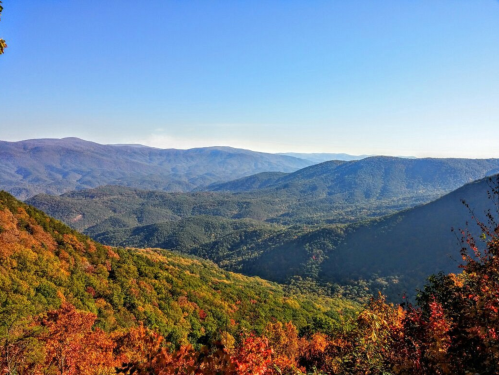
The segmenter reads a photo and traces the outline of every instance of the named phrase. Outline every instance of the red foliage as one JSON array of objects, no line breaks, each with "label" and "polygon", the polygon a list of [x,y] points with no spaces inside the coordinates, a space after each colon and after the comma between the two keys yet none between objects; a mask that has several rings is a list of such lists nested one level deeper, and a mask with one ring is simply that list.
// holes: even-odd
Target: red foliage
[{"label": "red foliage", "polygon": [[205,318],[209,315],[202,309],[201,308],[198,312],[198,315],[201,320],[207,319]]},{"label": "red foliage", "polygon": [[53,368],[58,374],[94,374],[101,369],[111,368],[118,364],[113,355],[115,344],[106,333],[98,329],[91,330],[97,316],[90,313],[76,310],[71,304],[65,303],[57,310],[49,311],[46,316],[37,320],[36,324],[44,328],[38,339],[44,343],[45,355],[44,361],[38,366],[40,370]]}]

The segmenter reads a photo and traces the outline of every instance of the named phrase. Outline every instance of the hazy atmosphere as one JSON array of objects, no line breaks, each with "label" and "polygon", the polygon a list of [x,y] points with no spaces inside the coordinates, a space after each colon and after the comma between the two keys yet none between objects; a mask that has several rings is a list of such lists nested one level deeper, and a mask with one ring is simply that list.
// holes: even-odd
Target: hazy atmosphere
[{"label": "hazy atmosphere", "polygon": [[138,143],[163,148],[183,148],[224,145],[268,152],[314,152],[479,158],[498,157],[499,89],[499,2],[494,0],[452,1],[367,0],[306,2],[302,1],[199,1],[177,2],[151,0],[146,2],[118,1],[4,0],[0,35],[10,46],[0,62],[0,140],[16,141],[24,139],[75,136],[102,143]]}]

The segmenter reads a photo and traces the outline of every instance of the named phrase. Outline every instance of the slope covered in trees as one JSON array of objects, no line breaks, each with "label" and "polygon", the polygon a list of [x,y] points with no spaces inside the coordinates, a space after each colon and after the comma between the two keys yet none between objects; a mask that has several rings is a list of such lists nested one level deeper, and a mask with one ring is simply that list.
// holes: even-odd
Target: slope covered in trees
[{"label": "slope covered in trees", "polygon": [[287,174],[282,172],[263,172],[261,173],[226,182],[210,184],[209,186],[205,187],[201,187],[195,190],[201,191],[243,192],[262,189],[270,186],[274,184]]},{"label": "slope covered in trees", "polygon": [[135,326],[140,322],[162,334],[173,344],[190,343],[197,345],[205,340],[216,338],[222,327],[233,336],[243,329],[261,331],[270,320],[283,322],[292,321],[301,329],[313,328],[315,320],[333,322],[341,320],[341,311],[347,314],[355,309],[355,305],[345,300],[311,295],[301,295],[295,288],[291,295],[281,286],[256,278],[251,278],[224,271],[211,263],[161,250],[147,249],[123,249],[100,245],[39,211],[16,200],[3,191],[0,196],[0,277],[0,311],[2,323],[16,316],[20,318],[27,314],[36,315],[51,309],[57,309],[63,301],[96,315],[96,326],[106,331]]},{"label": "slope covered in trees", "polygon": [[469,216],[468,210],[460,200],[465,200],[474,210],[475,218],[484,219],[484,213],[494,205],[487,194],[498,182],[496,176],[471,183],[433,202],[380,219],[342,227],[328,227],[316,228],[296,227],[273,233],[255,233],[246,240],[241,236],[227,236],[192,249],[191,253],[212,259],[229,269],[285,283],[296,275],[334,284],[356,286],[349,291],[355,295],[367,288],[372,293],[382,290],[391,300],[400,300],[404,292],[414,297],[415,289],[422,286],[429,275],[440,272],[455,272],[462,261],[455,250],[460,246],[455,233],[450,230],[465,227]]},{"label": "slope covered in trees", "polygon": [[204,192],[194,193],[169,193],[154,191],[147,191],[115,186],[107,186],[98,188],[67,193],[61,196],[39,195],[26,201],[78,230],[98,233],[117,228],[129,228],[141,225],[147,225],[203,215],[223,218],[236,219],[247,218],[262,221],[285,209],[279,207],[275,199],[263,199],[229,194]]},{"label": "slope covered in trees", "polygon": [[226,236],[248,231],[259,230],[272,232],[283,228],[276,225],[272,225],[249,219],[228,219],[209,216],[195,216],[179,220],[122,229],[111,229],[107,231],[93,234],[91,229],[86,233],[101,243],[112,244],[129,247],[152,247],[173,250],[183,252],[187,249],[206,243],[210,243]]},{"label": "slope covered in trees", "polygon": [[[422,286],[428,276],[441,271],[454,273],[461,261],[456,251],[458,244],[456,235],[450,230],[465,227],[469,212],[460,200],[465,199],[475,211],[476,218],[483,218],[483,212],[492,205],[487,193],[491,188],[491,181],[486,178],[466,185],[433,202],[380,219],[347,226],[326,226],[318,228],[301,226],[289,227],[246,227],[224,233],[213,240],[191,241],[192,247],[176,247],[177,250],[212,260],[227,269],[280,282],[289,282],[298,276],[305,279],[309,278],[324,283],[343,286],[343,291],[351,296],[362,297],[367,289],[372,294],[381,289],[391,300],[399,300],[404,292],[414,297],[415,289]],[[113,241],[123,236],[128,230],[109,231],[108,241]],[[177,229],[164,232],[172,236],[189,236],[190,232]],[[147,241],[144,237],[131,238]],[[153,235],[145,237],[154,241]]]},{"label": "slope covered in trees", "polygon": [[116,187],[107,187],[67,194],[61,197],[39,196],[31,200],[37,206],[106,243],[114,245],[163,247],[213,260],[223,268],[288,284],[296,276],[348,287],[348,296],[363,297],[366,289],[371,293],[381,289],[394,301],[407,291],[411,296],[415,288],[422,285],[429,275],[440,271],[451,272],[459,265],[459,260],[449,254],[455,253],[456,237],[449,229],[465,226],[467,211],[460,201],[465,198],[480,213],[490,203],[487,199],[488,178],[467,185],[433,202],[380,219],[344,226],[308,226],[298,225],[287,227],[238,219],[247,216],[257,219],[274,214],[283,206],[271,200],[251,200],[250,195],[213,193],[174,194],[140,191]]},{"label": "slope covered in trees", "polygon": [[313,164],[312,162],[292,157],[257,152],[227,147],[211,147],[186,150],[168,149],[160,149],[137,145],[103,145],[74,138],[63,139],[39,139],[16,142],[0,142],[0,153],[2,157],[0,168],[0,189],[8,191],[20,198],[24,199],[40,193],[60,194],[71,190],[95,187],[108,184],[121,185],[154,190],[175,191],[189,191],[199,186],[264,172],[276,171],[281,172],[291,172]]},{"label": "slope covered in trees", "polygon": [[[276,191],[281,195],[290,196],[299,196],[302,200],[308,196],[341,202],[354,203],[364,200],[384,200],[388,199],[418,196],[436,196],[452,191],[467,183],[499,172],[499,159],[409,159],[390,157],[376,156],[357,161],[344,162],[340,161],[330,161],[308,167],[279,177],[271,174],[265,183],[267,188]],[[264,176],[250,176],[238,180],[214,185],[208,190],[219,191],[243,191],[241,186],[243,181],[251,181],[257,177],[264,181]],[[254,190],[253,184],[249,183],[245,191]]]},{"label": "slope covered in trees", "polygon": [[[397,283],[390,286],[397,290],[411,292],[407,285],[421,286],[428,275],[440,272],[456,272],[462,260],[457,252],[460,235],[456,236],[456,231],[467,226],[468,222],[476,219],[485,220],[485,212],[493,207],[493,203],[489,198],[489,193],[499,182],[499,175],[470,183],[435,201],[376,221],[348,228],[345,237],[336,247],[333,253],[323,264],[321,277],[333,281],[362,278],[395,277]],[[463,204],[462,199],[473,209],[474,214],[470,215],[468,208]]]}]

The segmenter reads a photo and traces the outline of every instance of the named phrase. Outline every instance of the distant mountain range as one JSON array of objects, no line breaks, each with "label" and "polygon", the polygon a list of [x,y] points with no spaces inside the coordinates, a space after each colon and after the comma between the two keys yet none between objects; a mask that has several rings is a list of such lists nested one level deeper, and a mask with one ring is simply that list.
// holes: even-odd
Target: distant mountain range
[{"label": "distant mountain range", "polygon": [[[359,160],[376,155],[354,155],[342,153],[297,153],[289,152],[287,153],[279,153],[276,155],[283,155],[290,156],[314,162],[316,164],[328,161],[336,160],[345,161],[352,161]],[[417,159],[412,156],[399,156],[397,157],[411,159]]]},{"label": "distant mountain range", "polygon": [[189,191],[197,187],[223,181],[227,181],[261,172],[292,172],[311,165],[315,162],[287,156],[256,152],[228,147],[211,147],[186,150],[168,149],[160,149],[137,145],[103,145],[74,138],[62,139],[39,139],[16,142],[0,142],[0,188],[9,192],[22,199],[41,193],[60,194],[69,191],[112,184],[153,190],[174,191]]}]

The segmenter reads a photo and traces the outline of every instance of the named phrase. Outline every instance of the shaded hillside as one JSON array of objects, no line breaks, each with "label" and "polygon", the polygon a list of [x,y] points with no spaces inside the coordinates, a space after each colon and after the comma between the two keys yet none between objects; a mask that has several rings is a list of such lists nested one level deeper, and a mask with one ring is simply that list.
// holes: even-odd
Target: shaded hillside
[{"label": "shaded hillside", "polygon": [[[342,228],[326,227],[316,230],[310,229],[290,230],[264,238],[263,236],[248,243],[218,240],[194,249],[193,253],[217,260],[221,264],[250,275],[258,275],[283,282],[297,275],[313,278],[322,282],[344,285],[355,285],[359,288],[366,288],[373,292],[383,290],[391,299],[398,300],[405,291],[413,297],[415,288],[421,287],[428,276],[440,272],[456,272],[460,263],[460,234],[451,232],[451,228],[464,228],[472,216],[460,200],[464,198],[473,209],[477,218],[485,220],[484,212],[488,209],[494,209],[494,204],[488,197],[491,182],[487,178],[469,184],[433,202],[380,219],[352,225]],[[257,255],[250,258],[244,258],[239,255],[243,250]],[[476,229],[471,221],[470,230]],[[226,254],[221,259],[220,254]]]},{"label": "shaded hillside", "polygon": [[39,139],[16,142],[0,142],[0,153],[2,162],[0,166],[0,188],[10,192],[20,198],[24,199],[40,193],[60,194],[71,190],[89,188],[110,184],[120,185],[153,190],[176,191],[188,191],[200,186],[268,171],[292,172],[314,163],[291,157],[250,151],[225,147],[211,147],[186,150],[168,149],[160,149],[137,145],[103,145],[74,138],[63,139]]},{"label": "shaded hillside", "polygon": [[[464,199],[473,209],[475,217],[485,221],[485,210],[495,210],[494,204],[488,197],[492,182],[486,178],[466,185],[431,203],[393,215],[384,219],[349,229],[344,239],[336,246],[334,251],[322,265],[321,278],[339,282],[358,279],[371,279],[376,276],[383,277],[397,277],[399,285],[392,285],[393,290],[412,292],[415,286],[421,287],[425,279],[428,275],[440,272],[457,272],[461,261],[459,253],[461,236],[459,232],[455,233],[450,229],[466,228],[468,221],[470,230],[480,235],[470,213],[460,200]],[[495,183],[499,182],[498,177],[493,177]]]},{"label": "shaded hillside", "polygon": [[[291,320],[300,327],[312,325],[315,318],[333,321],[340,318],[338,312],[343,309],[348,313],[356,306],[345,300],[299,294],[295,289],[293,296],[288,295],[282,287],[258,278],[251,278],[221,270],[212,263],[160,250],[148,249],[123,249],[100,245],[39,211],[18,201],[8,194],[0,192],[0,296],[0,314],[35,314],[59,307],[64,300],[77,307],[97,314],[97,326],[109,331],[120,328],[134,326],[141,322],[167,336],[174,343],[189,342],[196,343],[204,338],[215,337],[222,326],[234,333],[243,328],[260,330],[272,319],[285,322]],[[227,328],[227,321],[234,321]]]}]

